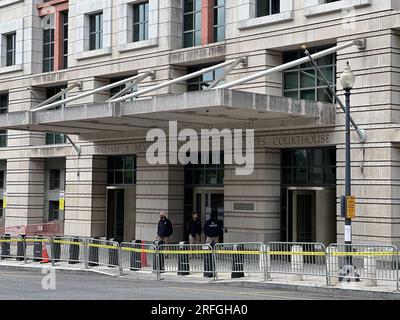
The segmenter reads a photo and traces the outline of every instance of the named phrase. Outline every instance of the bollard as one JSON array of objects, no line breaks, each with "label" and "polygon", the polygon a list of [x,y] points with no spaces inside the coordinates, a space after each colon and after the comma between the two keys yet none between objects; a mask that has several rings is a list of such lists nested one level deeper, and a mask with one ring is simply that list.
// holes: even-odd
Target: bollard
[{"label": "bollard", "polygon": [[[327,250],[327,271],[328,285],[333,286],[337,285],[339,282],[339,277],[336,275],[339,271],[339,257],[336,255],[338,251],[338,247],[328,247]],[[335,276],[331,275],[335,274]]]},{"label": "bollard", "polygon": [[[69,259],[68,263],[71,264],[75,264],[79,263],[79,253],[80,249],[79,244],[76,244],[70,243],[69,248]],[[71,242],[75,242],[75,243],[80,241],[79,238],[71,238]]]},{"label": "bollard", "polygon": [[34,241],[33,249],[34,251],[34,256],[33,260],[34,262],[38,262],[42,261],[42,254],[43,246],[43,242],[39,240],[43,240],[43,236],[39,235],[36,239],[40,241]]},{"label": "bollard", "polygon": [[[182,252],[182,254],[178,254],[178,270],[177,274],[185,276],[190,274],[189,269],[190,271],[189,259],[189,255],[186,253]],[[186,251],[185,246],[185,245],[189,243],[183,241],[179,243],[179,250],[182,251]]]},{"label": "bollard", "polygon": [[[119,265],[118,252],[118,243],[114,243],[108,245],[115,247],[113,248],[109,248],[109,252],[108,257],[109,255],[108,267],[115,267]],[[113,238],[109,240],[112,241],[116,241]]]},{"label": "bollard", "polygon": [[303,250],[302,246],[298,245],[293,245],[291,251],[292,251],[291,262],[291,271],[292,273],[289,278],[292,280],[299,281],[303,280],[304,266],[303,260],[303,256],[302,254]]},{"label": "bollard", "polygon": [[[202,250],[208,250],[211,252],[204,255],[204,270],[203,277],[212,278],[214,277],[215,267],[215,263],[213,257],[212,250],[210,250],[209,246],[204,246],[203,245]],[[213,242],[210,244],[212,248],[213,248],[215,244]]]},{"label": "bollard", "polygon": [[26,258],[26,244],[24,240],[25,240],[25,235],[20,235],[21,239],[21,241],[18,241],[17,244],[17,256],[16,260],[19,261],[24,261]]},{"label": "bollard", "polygon": [[366,279],[365,278],[364,285],[367,286],[377,286],[377,278],[376,280],[377,274],[377,261],[376,256],[372,255],[368,255],[368,253],[372,253],[375,251],[374,248],[369,247],[365,249],[367,254],[364,258],[364,275]]},{"label": "bollard", "polygon": [[[1,243],[1,260],[3,260],[7,258],[10,258],[11,250],[11,243],[10,243],[11,238],[10,234],[5,234],[3,238],[3,241],[5,241]],[[8,240],[9,242],[7,242]]]},{"label": "bollard", "polygon": [[[89,257],[88,266],[98,266],[99,257],[98,252],[98,247],[89,246]],[[96,237],[92,240],[92,244],[99,244],[99,239],[100,238]],[[89,244],[90,246],[90,243]]]},{"label": "bollard", "polygon": [[[243,254],[238,253],[234,253],[233,256],[233,260],[231,277],[232,279],[236,278],[240,278],[244,277],[244,258]],[[244,245],[242,244],[234,244],[233,247],[233,251],[244,251]]]},{"label": "bollard", "polygon": [[[141,252],[131,251],[130,256],[130,270],[135,271],[136,271],[140,270],[142,266],[141,259]],[[133,249],[139,249],[138,245],[142,244],[141,243],[141,240],[136,240],[133,242],[137,245],[133,247],[135,248]]]},{"label": "bollard", "polygon": [[61,245],[59,242],[61,241],[61,237],[60,236],[56,236],[53,238],[52,245],[52,252],[53,258],[52,256],[52,261],[57,262],[59,262],[61,259]]},{"label": "bollard", "polygon": [[158,253],[153,256],[153,271],[157,271],[157,270],[161,273],[163,273],[165,269],[164,260],[164,256],[161,252],[160,254],[159,246],[164,245],[165,243],[164,241],[160,240],[156,240],[154,243]]}]

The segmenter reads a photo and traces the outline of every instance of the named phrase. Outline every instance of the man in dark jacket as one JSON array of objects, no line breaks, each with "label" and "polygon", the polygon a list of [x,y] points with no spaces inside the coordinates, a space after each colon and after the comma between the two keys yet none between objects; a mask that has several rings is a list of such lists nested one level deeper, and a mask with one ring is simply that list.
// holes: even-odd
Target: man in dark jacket
[{"label": "man in dark jacket", "polygon": [[167,242],[169,237],[172,235],[173,231],[172,223],[170,221],[166,216],[166,215],[165,211],[161,211],[160,214],[160,219],[158,225],[157,235],[157,239],[160,240],[164,241],[165,243]]},{"label": "man in dark jacket", "polygon": [[213,211],[211,214],[211,218],[207,221],[204,228],[204,232],[207,238],[206,237],[206,242],[209,243],[213,243],[211,242],[218,243],[219,241],[219,236],[222,234],[223,230],[220,222],[217,217],[217,212]]},{"label": "man in dark jacket", "polygon": [[186,227],[189,234],[189,243],[192,244],[196,244],[200,243],[200,239],[202,231],[201,221],[200,220],[197,212],[195,211],[192,215],[192,219],[190,219],[187,223]]}]

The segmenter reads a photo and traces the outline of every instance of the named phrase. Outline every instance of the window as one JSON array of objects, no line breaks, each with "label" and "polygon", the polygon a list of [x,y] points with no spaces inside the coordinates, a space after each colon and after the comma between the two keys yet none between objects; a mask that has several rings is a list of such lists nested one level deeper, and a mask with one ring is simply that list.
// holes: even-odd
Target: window
[{"label": "window", "polygon": [[280,0],[257,0],[256,13],[256,17],[258,17],[270,15],[280,13]]},{"label": "window", "polygon": [[283,150],[281,155],[282,171],[282,185],[311,185],[315,186],[328,185],[336,185],[336,149],[332,148],[316,148],[314,149],[297,149]]},{"label": "window", "polygon": [[6,35],[6,66],[12,66],[16,64],[16,33],[14,33]]},{"label": "window", "polygon": [[225,0],[214,0],[214,42],[222,41],[225,40]]},{"label": "window", "polygon": [[7,94],[5,95],[0,95],[0,114],[3,114],[8,113],[8,96]]},{"label": "window", "polygon": [[5,130],[0,130],[0,148],[8,147],[7,146],[7,131]]},{"label": "window", "polygon": [[4,189],[4,182],[5,174],[4,170],[0,170],[0,189]]},{"label": "window", "polygon": [[[126,87],[131,85],[131,82],[127,83],[110,89],[110,98],[114,97],[117,94],[124,90]],[[131,88],[122,94],[122,95],[126,95],[137,91],[138,89],[137,83],[136,85]],[[115,78],[111,79],[110,83],[115,83],[125,79],[126,78]],[[135,98],[131,98],[127,100],[125,101],[133,101],[134,99]]]},{"label": "window", "polygon": [[[313,101],[318,101],[330,103],[334,102],[334,98],[322,83],[316,77],[314,68],[310,62],[298,66],[283,72],[283,92],[284,96],[299,99],[303,99]],[[330,84],[335,90],[336,86],[336,54],[331,55],[315,60]],[[304,52],[300,51],[284,53],[284,63],[286,63],[300,58],[304,56]],[[327,48],[313,48],[315,49],[309,50],[311,53],[319,51]]]},{"label": "window", "polygon": [[91,15],[89,15],[89,50],[94,50],[101,49],[103,46],[103,14],[102,12]]},{"label": "window", "polygon": [[132,185],[136,183],[136,157],[132,155],[133,156],[110,156],[108,159],[108,185]]},{"label": "window", "polygon": [[[213,71],[208,72],[202,75],[188,80],[187,83],[187,91],[201,91],[203,88],[203,86],[208,86],[217,79],[224,73],[224,68],[220,68]],[[187,70],[187,74],[192,73],[211,66],[212,65],[201,65],[193,67],[188,67]]]},{"label": "window", "polygon": [[68,12],[63,12],[62,15],[63,27],[63,31],[62,35],[63,39],[62,43],[63,63],[62,68],[64,69],[68,68],[68,27],[69,23],[68,16]]},{"label": "window", "polygon": [[212,154],[210,151],[209,158],[209,164],[201,164],[201,155],[199,152],[199,157],[198,164],[189,164],[185,166],[185,185],[190,186],[203,186],[207,185],[224,186],[224,154],[222,151],[220,154],[220,164],[212,164]]},{"label": "window", "polygon": [[49,174],[49,190],[59,190],[60,188],[60,177],[61,171],[58,169],[50,169]]},{"label": "window", "polygon": [[67,143],[67,140],[65,135],[64,134],[54,133],[46,133],[46,139],[45,144],[48,145],[63,144]]},{"label": "window", "polygon": [[150,37],[148,37],[149,29],[149,6],[148,2],[146,2],[136,5],[133,6],[133,42],[142,41],[142,40],[146,40]]},{"label": "window", "polygon": [[201,18],[201,0],[184,0],[184,15],[183,20],[184,26],[183,43],[184,47],[190,47],[198,45],[201,45],[201,23],[202,25]]},{"label": "window", "polygon": [[60,218],[59,213],[59,201],[49,201],[49,216],[48,221],[52,221],[57,220]]},{"label": "window", "polygon": [[55,39],[54,20],[54,16],[53,15],[47,16],[43,19],[44,30],[43,31],[43,72],[49,72],[54,70],[54,53]]}]

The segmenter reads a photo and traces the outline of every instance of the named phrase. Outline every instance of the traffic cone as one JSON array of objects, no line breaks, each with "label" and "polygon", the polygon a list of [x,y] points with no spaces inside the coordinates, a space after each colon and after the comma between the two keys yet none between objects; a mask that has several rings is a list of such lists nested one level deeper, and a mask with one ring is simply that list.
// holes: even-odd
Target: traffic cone
[{"label": "traffic cone", "polygon": [[[147,262],[147,254],[145,252],[141,252],[141,263],[142,267],[147,267],[149,266]],[[142,242],[142,250],[144,250],[145,249],[144,242],[143,240]]]},{"label": "traffic cone", "polygon": [[43,244],[42,251],[42,261],[39,263],[49,263],[50,261],[46,246],[47,245]]}]

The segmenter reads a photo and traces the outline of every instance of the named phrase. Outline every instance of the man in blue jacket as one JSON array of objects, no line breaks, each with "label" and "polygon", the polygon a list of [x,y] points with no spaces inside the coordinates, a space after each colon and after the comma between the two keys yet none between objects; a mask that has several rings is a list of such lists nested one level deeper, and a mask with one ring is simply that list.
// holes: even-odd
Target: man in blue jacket
[{"label": "man in blue jacket", "polygon": [[173,231],[172,223],[170,221],[166,216],[166,215],[165,211],[161,211],[160,214],[160,219],[158,224],[157,237],[158,240],[164,241],[164,243],[167,243],[169,237],[172,235]]},{"label": "man in blue jacket", "polygon": [[204,228],[204,232],[206,236],[206,242],[209,243],[213,243],[211,242],[218,243],[219,241],[219,236],[222,234],[223,230],[220,221],[218,220],[218,216],[216,211],[211,212],[211,218],[207,221]]}]

